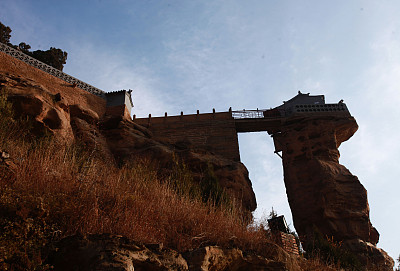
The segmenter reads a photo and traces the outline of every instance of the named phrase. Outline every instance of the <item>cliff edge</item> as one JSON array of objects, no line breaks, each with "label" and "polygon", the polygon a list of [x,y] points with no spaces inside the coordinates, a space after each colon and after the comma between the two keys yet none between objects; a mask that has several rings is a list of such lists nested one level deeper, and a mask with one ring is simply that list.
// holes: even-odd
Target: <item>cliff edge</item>
[{"label": "cliff edge", "polygon": [[36,135],[52,134],[56,140],[65,144],[70,144],[77,141],[83,142],[85,146],[94,150],[97,156],[110,162],[119,164],[131,159],[149,159],[159,165],[161,175],[169,173],[177,163],[181,163],[192,173],[194,181],[198,183],[202,181],[210,171],[217,181],[215,185],[226,191],[227,194],[242,206],[246,216],[251,217],[250,212],[256,210],[256,199],[246,167],[241,163],[214,154],[210,152],[199,152],[194,150],[189,142],[178,142],[174,144],[163,143],[152,138],[152,133],[146,128],[133,122],[127,114],[118,116],[112,115],[113,111],[106,107],[106,101],[79,88],[50,75],[6,54],[0,52],[0,86],[2,91],[7,91],[8,99],[12,102],[17,115],[31,118],[34,126],[32,132]]}]

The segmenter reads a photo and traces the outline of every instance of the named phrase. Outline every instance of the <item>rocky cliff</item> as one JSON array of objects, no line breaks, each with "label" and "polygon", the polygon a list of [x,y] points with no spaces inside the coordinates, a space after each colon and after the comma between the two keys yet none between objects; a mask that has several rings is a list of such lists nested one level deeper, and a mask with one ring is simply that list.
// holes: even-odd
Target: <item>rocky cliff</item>
[{"label": "rocky cliff", "polygon": [[315,231],[319,231],[322,235],[332,239],[336,242],[341,242],[345,248],[349,249],[357,254],[362,264],[371,266],[371,270],[393,270],[393,260],[382,250],[375,246],[379,239],[379,233],[372,225],[369,218],[369,207],[367,197],[367,192],[356,176],[352,175],[348,169],[339,163],[339,153],[338,148],[341,143],[349,139],[359,129],[354,117],[323,117],[313,118],[292,118],[282,125],[281,132],[274,135],[275,143],[282,151],[284,178],[288,200],[290,205],[296,230],[305,244],[313,242]]},{"label": "rocky cliff", "polygon": [[[255,196],[245,166],[241,163],[204,151],[194,150],[190,142],[182,141],[171,144],[154,140],[149,130],[131,121],[126,115],[118,116],[107,114],[105,101],[76,87],[51,76],[7,55],[0,53],[0,91],[6,92],[18,115],[31,118],[33,124],[32,133],[39,135],[52,134],[56,140],[63,144],[70,144],[77,141],[81,142],[100,158],[116,164],[133,159],[148,159],[158,164],[161,176],[169,174],[173,171],[177,163],[183,163],[190,172],[195,182],[200,182],[211,169],[214,180],[218,180],[218,185],[237,201],[248,214],[256,208]],[[337,242],[358,255],[360,262],[372,270],[392,270],[393,260],[382,250],[376,247],[380,236],[369,220],[369,209],[366,190],[355,176],[339,163],[339,153],[338,148],[342,142],[350,138],[358,128],[354,118],[319,117],[321,118],[299,118],[287,120],[273,139],[282,151],[285,185],[296,229],[305,244],[312,242],[316,230]],[[89,266],[101,258],[106,260],[100,264],[115,266],[115,270],[133,270],[133,266],[145,271],[151,261],[153,270],[298,270],[299,268],[290,256],[279,249],[272,249],[279,256],[267,258],[246,253],[234,248],[228,250],[215,247],[205,247],[198,251],[182,255],[176,252],[159,248],[152,252],[150,248],[142,245],[134,244],[123,238],[112,236],[82,236],[68,238],[60,243],[59,251],[64,251],[64,255],[55,254],[53,260],[55,265],[64,266],[68,257],[77,258],[78,265]],[[79,249],[88,254],[82,260],[70,247]],[[111,270],[106,268],[97,270]]]},{"label": "rocky cliff", "polygon": [[215,246],[208,246],[182,253],[166,248],[161,244],[144,244],[136,243],[128,239],[121,236],[106,234],[98,235],[72,236],[64,239],[57,244],[57,249],[49,258],[49,263],[53,265],[56,270],[140,270],[151,270],[155,271],[162,270],[174,270],[185,271],[183,270],[204,271],[211,270],[218,271],[229,270],[233,271],[246,270],[288,270],[297,271],[301,270],[296,258],[288,254],[282,249],[275,245],[271,244],[273,253],[266,257],[244,252],[236,248],[222,248]]},{"label": "rocky cliff", "polygon": [[96,150],[96,154],[103,159],[120,164],[131,158],[140,159],[144,158],[155,161],[160,169],[160,175],[169,173],[177,163],[182,163],[192,174],[195,182],[199,182],[210,169],[218,181],[218,185],[243,206],[243,210],[248,214],[256,208],[255,195],[246,168],[242,163],[233,161],[211,153],[194,151],[189,142],[178,142],[174,144],[167,144],[154,140],[149,130],[131,121],[129,116],[115,116],[108,114],[105,100],[80,89],[3,53],[0,53],[0,90],[8,93],[8,98],[13,104],[15,110],[19,116],[29,116],[33,122],[32,132],[37,135],[52,134],[56,140],[66,144],[70,144],[78,140],[91,149]]}]

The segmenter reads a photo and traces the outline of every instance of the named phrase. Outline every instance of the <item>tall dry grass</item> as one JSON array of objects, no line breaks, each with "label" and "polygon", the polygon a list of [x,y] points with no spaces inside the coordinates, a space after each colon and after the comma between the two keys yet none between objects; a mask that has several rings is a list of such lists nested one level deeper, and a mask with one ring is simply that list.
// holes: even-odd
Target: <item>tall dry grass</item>
[{"label": "tall dry grass", "polygon": [[11,155],[17,155],[17,169],[12,179],[2,181],[2,186],[9,189],[2,192],[13,193],[23,198],[30,197],[40,199],[42,208],[46,213],[48,223],[55,224],[64,236],[77,233],[101,233],[106,232],[124,235],[135,240],[148,243],[157,243],[161,242],[170,247],[175,248],[181,251],[207,244],[226,245],[233,239],[242,241],[242,245],[250,249],[255,249],[267,241],[266,236],[255,230],[250,230],[242,218],[238,209],[222,205],[218,206],[211,202],[204,203],[200,198],[193,198],[188,194],[176,193],[170,183],[164,180],[159,180],[155,169],[149,167],[146,161],[126,165],[121,169],[105,162],[91,157],[87,154],[72,147],[58,146],[50,142],[32,149],[20,147],[18,152]]},{"label": "tall dry grass", "polygon": [[[9,139],[1,141],[0,149],[7,149],[15,166],[12,171],[4,167],[0,169],[9,173],[0,175],[0,225],[10,230],[0,241],[0,249],[9,261],[20,261],[25,258],[25,266],[39,266],[46,253],[42,251],[49,243],[71,234],[111,233],[125,236],[139,242],[148,243],[162,243],[167,247],[182,251],[208,245],[230,246],[234,245],[250,251],[256,251],[268,255],[270,242],[266,234],[255,227],[249,227],[243,218],[239,208],[234,203],[217,205],[214,201],[203,202],[201,195],[195,197],[189,192],[175,190],[179,177],[179,173],[160,180],[155,169],[149,161],[140,161],[118,168],[115,164],[100,160],[78,146],[59,145],[48,139],[33,142],[22,139]],[[20,255],[15,259],[18,249]]]},{"label": "tall dry grass", "polygon": [[180,251],[184,251],[208,245],[218,245],[224,247],[234,246],[266,256],[277,252],[262,226],[258,225],[248,225],[239,208],[233,201],[229,204],[217,204],[211,200],[204,202],[201,193],[193,196],[193,189],[189,186],[186,192],[182,187],[177,192],[176,185],[180,183],[187,185],[188,171],[179,170],[161,180],[153,163],[144,160],[126,164],[121,168],[109,161],[104,161],[78,145],[71,146],[61,145],[48,138],[34,139],[27,130],[11,118],[10,108],[1,111],[3,101],[0,94],[0,150],[7,150],[10,154],[14,166],[10,168],[4,165],[0,167],[0,252],[0,269],[23,270],[48,270],[49,266],[42,264],[53,243],[65,236],[74,234],[111,233],[125,236],[136,241],[146,243],[162,243],[167,247]]}]

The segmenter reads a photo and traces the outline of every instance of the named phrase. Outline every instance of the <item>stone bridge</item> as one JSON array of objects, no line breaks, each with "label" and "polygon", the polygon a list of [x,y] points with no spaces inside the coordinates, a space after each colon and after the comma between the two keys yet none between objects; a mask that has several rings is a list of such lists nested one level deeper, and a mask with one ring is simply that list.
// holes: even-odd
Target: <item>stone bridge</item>
[{"label": "stone bridge", "polygon": [[[192,145],[193,149],[202,149],[235,161],[240,161],[240,157],[238,139],[238,133],[267,131],[272,137],[279,134],[286,123],[302,119],[306,117],[325,116],[351,116],[346,106],[342,101],[336,104],[325,104],[324,95],[312,96],[298,92],[299,94],[282,105],[272,109],[232,111],[231,107],[227,112],[216,112],[201,114],[200,113],[184,115],[182,111],[179,116],[168,116],[166,112],[164,116],[160,117],[137,118],[134,115],[134,122],[148,128],[153,134],[154,139],[160,141],[172,144],[184,141]],[[278,140],[275,140],[276,153],[282,150]]]}]

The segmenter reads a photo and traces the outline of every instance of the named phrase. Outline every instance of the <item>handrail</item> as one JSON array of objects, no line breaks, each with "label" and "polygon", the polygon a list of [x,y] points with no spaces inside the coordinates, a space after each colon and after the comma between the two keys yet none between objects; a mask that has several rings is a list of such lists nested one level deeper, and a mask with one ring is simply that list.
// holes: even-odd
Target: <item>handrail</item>
[{"label": "handrail", "polygon": [[[257,119],[261,118],[266,119],[270,119],[283,118],[286,114],[284,110],[280,109],[266,109],[248,110],[242,109],[244,110],[232,111],[232,117],[235,119]],[[265,112],[269,112],[267,114],[263,113]]]},{"label": "handrail", "polygon": [[267,110],[240,110],[238,111],[232,111],[232,117],[235,119],[239,119],[256,118],[264,118],[263,112]]},{"label": "handrail", "polygon": [[63,80],[68,83],[75,85],[80,88],[90,93],[98,96],[105,99],[105,93],[104,91],[82,81],[61,71],[42,62],[32,57],[27,55],[21,51],[8,46],[0,42],[0,51],[5,53],[28,64],[45,72],[51,75]]}]

